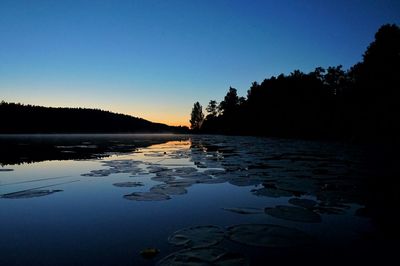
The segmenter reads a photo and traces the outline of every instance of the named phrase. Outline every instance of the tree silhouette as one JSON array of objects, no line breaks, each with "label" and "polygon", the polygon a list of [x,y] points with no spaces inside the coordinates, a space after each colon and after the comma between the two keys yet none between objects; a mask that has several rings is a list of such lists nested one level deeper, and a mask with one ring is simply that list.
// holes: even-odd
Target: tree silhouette
[{"label": "tree silhouette", "polygon": [[193,107],[192,109],[190,122],[192,131],[193,130],[199,130],[203,122],[204,118],[204,113],[203,115],[202,107],[199,102],[196,102]]},{"label": "tree silhouette", "polygon": [[218,109],[218,102],[214,100],[210,100],[208,105],[206,109],[206,110],[208,113],[208,115],[210,115],[214,117],[218,115],[219,110]]},{"label": "tree silhouette", "polygon": [[239,98],[237,94],[237,90],[234,88],[230,87],[223,101],[221,101],[220,105],[220,109],[223,115],[231,115],[236,110],[239,105]]},{"label": "tree silhouette", "polygon": [[355,82],[353,95],[357,108],[354,112],[357,119],[357,130],[359,135],[363,134],[367,137],[385,137],[396,138],[400,133],[400,126],[398,121],[400,121],[400,109],[399,105],[400,95],[400,28],[395,25],[391,25],[387,24],[382,26],[375,35],[375,39],[368,47],[363,56],[363,61],[356,65],[352,69],[352,76]]},{"label": "tree silhouette", "polygon": [[348,70],[344,70],[342,66],[331,66],[327,68],[318,67],[310,73],[305,73],[299,70],[295,70],[288,75],[282,74],[265,79],[261,83],[253,82],[247,94],[247,98],[237,96],[237,90],[230,87],[223,101],[219,104],[220,114],[216,117],[211,115],[207,116],[199,132],[213,133],[259,135],[284,137],[317,138],[345,138],[355,140],[382,139],[386,140],[399,139],[400,133],[400,27],[388,24],[381,27],[375,35],[375,39],[368,47],[363,56],[362,62],[356,64]]}]

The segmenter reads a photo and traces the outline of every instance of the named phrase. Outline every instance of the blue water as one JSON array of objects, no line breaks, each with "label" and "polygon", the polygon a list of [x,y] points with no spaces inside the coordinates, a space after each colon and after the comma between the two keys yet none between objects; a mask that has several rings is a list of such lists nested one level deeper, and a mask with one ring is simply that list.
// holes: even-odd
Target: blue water
[{"label": "blue water", "polygon": [[[81,136],[74,141],[86,146],[101,142],[111,143],[112,149],[99,154],[93,154],[87,159],[50,158],[52,154],[40,157],[47,158],[42,161],[38,158],[20,158],[18,164],[1,163],[0,169],[12,169],[12,171],[0,171],[0,229],[0,265],[152,265],[165,256],[180,249],[168,243],[168,236],[180,229],[196,225],[215,225],[223,227],[239,224],[274,224],[298,229],[315,237],[318,248],[352,248],[359,244],[365,236],[376,232],[371,218],[356,215],[357,210],[364,208],[364,193],[358,185],[366,171],[362,159],[362,152],[351,146],[334,143],[296,141],[247,137],[148,135],[115,137],[104,135],[100,140],[95,136]],[[212,169],[221,171],[224,175],[211,177],[224,180],[210,184],[198,182],[186,187],[188,193],[181,195],[170,195],[170,200],[156,201],[143,201],[129,200],[123,197],[133,192],[145,192],[157,185],[166,183],[152,180],[157,174],[149,172],[150,166],[166,167],[173,170],[184,167],[192,167],[199,175],[196,180],[201,180],[203,171]],[[314,200],[319,204],[328,202],[341,211],[337,214],[319,213],[322,223],[306,223],[274,217],[264,213],[254,214],[241,214],[227,211],[222,208],[250,207],[262,209],[279,205],[289,205],[288,200],[294,197]],[[299,185],[304,180],[313,185],[311,190],[290,191],[294,195],[278,197],[256,196],[252,190],[263,188],[266,183],[279,186],[279,180]],[[111,169],[103,163],[117,161],[135,161],[142,172],[120,173],[110,173],[104,176],[90,176],[93,170]],[[225,240],[222,245],[237,252],[243,252],[253,265],[260,265],[260,248],[253,249]],[[6,198],[13,192],[36,189],[63,190],[45,196],[25,198]],[[161,253],[149,260],[140,257],[140,251],[148,247],[158,248]],[[117,187],[112,184],[127,181],[142,182],[142,187]],[[137,148],[119,150],[125,143],[135,143]],[[52,143],[54,136],[42,136],[42,143]],[[69,143],[69,136],[58,137],[57,146],[64,141]],[[270,254],[275,257],[288,251],[275,251]],[[23,142],[29,144],[29,135]],[[340,184],[344,186],[336,187],[331,184]],[[188,176],[180,177],[176,174],[178,180]],[[61,149],[69,150],[62,145]]]}]

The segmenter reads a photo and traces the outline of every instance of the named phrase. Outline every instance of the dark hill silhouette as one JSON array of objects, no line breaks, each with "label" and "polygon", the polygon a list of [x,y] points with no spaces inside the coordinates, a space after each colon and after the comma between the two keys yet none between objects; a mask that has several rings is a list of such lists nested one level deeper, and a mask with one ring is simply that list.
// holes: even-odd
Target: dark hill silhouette
[{"label": "dark hill silhouette", "polygon": [[0,115],[1,119],[0,126],[0,133],[72,133],[186,133],[187,127],[174,127],[159,123],[154,123],[141,118],[96,109],[76,108],[59,108],[25,105],[17,103],[8,103],[4,101],[0,103]]},{"label": "dark hill silhouette", "polygon": [[375,35],[375,39],[369,46],[363,56],[362,62],[358,63],[348,70],[343,70],[341,66],[325,68],[318,67],[310,73],[304,73],[299,70],[294,70],[291,74],[265,79],[261,84],[254,82],[248,91],[247,98],[238,97],[234,88],[230,88],[224,99],[219,104],[218,113],[212,105],[206,108],[211,111],[201,123],[200,133],[238,134],[304,138],[326,138],[362,140],[378,139],[399,141],[400,130],[400,28],[396,25],[387,24],[382,26]]}]

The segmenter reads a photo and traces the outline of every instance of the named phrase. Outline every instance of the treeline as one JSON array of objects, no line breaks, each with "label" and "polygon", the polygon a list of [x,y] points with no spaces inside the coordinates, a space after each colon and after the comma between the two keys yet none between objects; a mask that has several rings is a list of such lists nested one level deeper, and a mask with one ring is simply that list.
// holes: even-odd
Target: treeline
[{"label": "treeline", "polygon": [[266,79],[260,83],[254,82],[247,93],[247,97],[238,97],[236,89],[230,88],[225,97],[219,104],[214,100],[210,101],[207,107],[207,116],[203,120],[202,107],[197,101],[192,109],[191,122],[191,127],[194,132],[228,134],[260,135],[286,137],[365,139],[374,138],[399,139],[400,132],[400,29],[397,25],[387,25],[381,27],[376,34],[375,39],[369,46],[363,56],[363,60],[347,70],[343,70],[342,66],[330,67],[326,69],[319,67],[309,73],[304,73],[299,70],[294,71],[288,75],[283,74]]},{"label": "treeline", "polygon": [[18,103],[9,103],[2,101],[0,104],[0,134],[23,133],[185,133],[189,130],[185,127],[174,127],[163,124],[150,122],[144,119],[122,114],[114,113],[97,109],[75,108],[58,108],[26,105]]}]

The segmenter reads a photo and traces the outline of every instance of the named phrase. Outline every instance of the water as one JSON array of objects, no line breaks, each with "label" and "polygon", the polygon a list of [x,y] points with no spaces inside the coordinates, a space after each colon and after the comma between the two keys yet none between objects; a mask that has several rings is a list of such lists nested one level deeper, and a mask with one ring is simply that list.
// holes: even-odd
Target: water
[{"label": "water", "polygon": [[[387,241],[370,213],[370,185],[372,176],[366,151],[358,146],[336,143],[241,137],[175,135],[73,135],[31,136],[0,136],[0,265],[153,265],[169,254],[180,251],[181,257],[171,255],[172,261],[182,259],[182,249],[198,252],[228,252],[231,265],[296,262],[310,264],[314,262],[360,261],[378,258],[380,262],[388,258],[389,250],[382,260],[382,240]],[[213,240],[199,249],[192,248],[193,239],[179,247],[168,242],[168,238],[182,228],[205,225],[217,226],[223,237],[219,238],[202,231],[197,234]],[[262,237],[270,237],[259,233],[255,238],[248,237],[250,233],[236,235],[230,226],[247,224],[252,231],[258,224],[275,226],[301,233],[300,237],[289,233],[279,238],[279,245],[260,243]],[[139,253],[146,248],[154,248],[160,251],[153,259],[145,259]],[[311,206],[297,206],[305,202]]]}]

